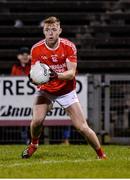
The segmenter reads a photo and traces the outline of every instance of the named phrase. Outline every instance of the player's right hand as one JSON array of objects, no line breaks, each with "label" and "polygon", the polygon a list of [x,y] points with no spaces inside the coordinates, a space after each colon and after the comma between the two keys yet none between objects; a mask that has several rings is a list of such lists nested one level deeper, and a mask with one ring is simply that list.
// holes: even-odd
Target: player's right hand
[{"label": "player's right hand", "polygon": [[28,74],[29,81],[33,84],[35,85],[39,85],[38,84],[34,82],[30,76],[30,74]]}]

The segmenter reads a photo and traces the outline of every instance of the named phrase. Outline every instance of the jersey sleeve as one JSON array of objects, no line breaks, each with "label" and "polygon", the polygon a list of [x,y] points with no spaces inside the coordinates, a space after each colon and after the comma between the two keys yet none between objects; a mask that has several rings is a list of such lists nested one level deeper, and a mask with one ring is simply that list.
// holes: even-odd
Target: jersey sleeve
[{"label": "jersey sleeve", "polygon": [[31,65],[34,65],[35,63],[39,58],[38,52],[37,49],[32,47],[31,52]]},{"label": "jersey sleeve", "polygon": [[76,46],[72,43],[70,42],[69,46],[67,48],[67,61],[74,62],[76,63],[77,61],[77,51]]}]

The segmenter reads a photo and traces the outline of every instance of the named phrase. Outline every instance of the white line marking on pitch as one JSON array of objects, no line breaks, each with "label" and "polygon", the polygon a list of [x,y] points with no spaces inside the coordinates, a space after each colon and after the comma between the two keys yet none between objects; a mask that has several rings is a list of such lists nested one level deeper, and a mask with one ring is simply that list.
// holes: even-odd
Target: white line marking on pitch
[{"label": "white line marking on pitch", "polygon": [[[70,163],[75,163],[84,162],[93,161],[90,159],[86,159],[88,160],[58,160],[60,161],[56,160],[45,160],[41,161],[41,159],[39,162],[35,162],[35,164],[52,164],[65,163],[65,162]],[[32,165],[32,162],[29,162],[25,163],[17,163],[6,165],[8,164],[4,165],[0,164],[0,167],[6,167],[4,166],[9,167],[24,166],[28,166]]]}]

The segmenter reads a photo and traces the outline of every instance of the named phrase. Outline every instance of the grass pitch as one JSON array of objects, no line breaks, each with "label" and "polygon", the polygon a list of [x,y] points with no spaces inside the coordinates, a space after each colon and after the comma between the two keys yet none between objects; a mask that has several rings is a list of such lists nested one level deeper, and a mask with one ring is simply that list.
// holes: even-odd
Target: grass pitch
[{"label": "grass pitch", "polygon": [[97,160],[95,153],[90,146],[86,145],[72,145],[68,146],[62,145],[41,145],[34,155],[29,159],[21,159],[21,153],[26,146],[20,145],[0,145],[0,178],[130,178],[130,149],[126,146],[113,146],[109,145],[104,147],[105,151],[109,158],[108,160]]}]

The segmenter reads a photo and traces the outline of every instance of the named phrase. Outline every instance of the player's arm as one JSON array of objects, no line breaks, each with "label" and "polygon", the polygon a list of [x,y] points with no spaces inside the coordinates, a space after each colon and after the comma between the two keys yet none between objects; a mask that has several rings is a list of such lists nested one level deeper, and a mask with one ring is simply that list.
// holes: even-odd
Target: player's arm
[{"label": "player's arm", "polygon": [[76,62],[72,62],[68,61],[66,62],[67,66],[67,71],[66,71],[62,73],[58,73],[58,79],[65,80],[70,80],[74,78],[76,73],[77,63]]},{"label": "player's arm", "polygon": [[69,42],[70,45],[66,47],[67,56],[66,63],[67,67],[67,71],[66,71],[62,73],[58,73],[58,79],[65,80],[71,80],[75,77],[77,65],[77,50],[75,46],[72,42]]}]

